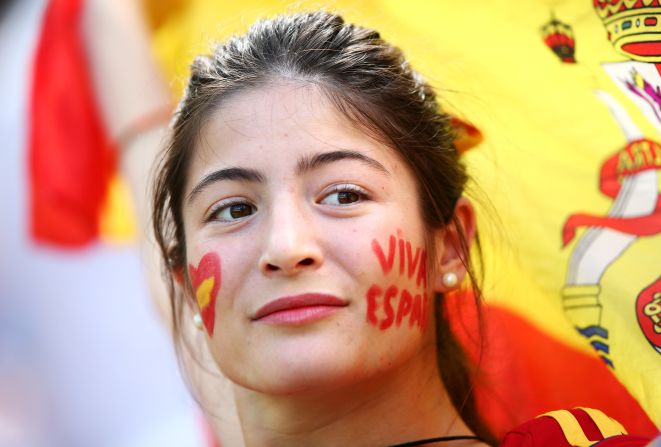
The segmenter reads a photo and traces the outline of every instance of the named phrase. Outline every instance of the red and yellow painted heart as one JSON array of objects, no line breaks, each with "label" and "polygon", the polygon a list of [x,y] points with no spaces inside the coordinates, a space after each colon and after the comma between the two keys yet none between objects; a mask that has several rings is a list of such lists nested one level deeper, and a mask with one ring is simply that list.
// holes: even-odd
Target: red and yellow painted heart
[{"label": "red and yellow painted heart", "polygon": [[213,252],[209,252],[203,256],[196,269],[193,265],[189,265],[189,273],[193,290],[194,290],[201,317],[209,336],[213,335],[215,320],[215,313],[216,301],[221,282],[221,263],[219,255]]}]

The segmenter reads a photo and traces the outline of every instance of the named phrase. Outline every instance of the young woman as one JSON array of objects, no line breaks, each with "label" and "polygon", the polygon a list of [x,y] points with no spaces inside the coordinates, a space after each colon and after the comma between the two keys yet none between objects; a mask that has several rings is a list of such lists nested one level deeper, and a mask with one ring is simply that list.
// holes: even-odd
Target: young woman
[{"label": "young woman", "polygon": [[[453,136],[430,88],[409,66],[399,50],[383,41],[376,32],[344,23],[339,16],[319,12],[277,18],[255,24],[247,34],[220,45],[212,56],[196,59],[188,88],[176,116],[172,138],[157,182],[154,211],[157,238],[176,281],[171,298],[178,317],[186,304],[195,308],[217,365],[234,384],[245,440],[248,445],[386,445],[442,436],[459,436],[454,445],[482,445],[493,441],[474,411],[466,364],[441,312],[442,293],[458,286],[470,270],[467,248],[476,228],[473,209],[462,193],[467,178],[453,145]],[[176,318],[175,329],[185,323]]]},{"label": "young woman", "polygon": [[[448,117],[439,107],[434,92],[408,64],[400,51],[382,40],[377,32],[345,23],[339,16],[317,12],[280,17],[256,23],[248,32],[217,47],[212,56],[196,58],[187,90],[174,119],[171,139],[157,176],[153,208],[154,229],[168,268],[175,334],[187,334],[186,328],[194,322],[220,370],[232,382],[245,443],[250,446],[346,446],[428,445],[483,446],[497,443],[477,414],[471,391],[471,375],[461,349],[451,334],[443,307],[443,295],[469,281],[478,300],[480,296],[468,253],[476,230],[473,208],[463,194],[467,176],[454,145]],[[221,403],[210,401],[210,387],[197,395],[211,416]],[[184,343],[184,349],[195,349],[195,343]]]}]

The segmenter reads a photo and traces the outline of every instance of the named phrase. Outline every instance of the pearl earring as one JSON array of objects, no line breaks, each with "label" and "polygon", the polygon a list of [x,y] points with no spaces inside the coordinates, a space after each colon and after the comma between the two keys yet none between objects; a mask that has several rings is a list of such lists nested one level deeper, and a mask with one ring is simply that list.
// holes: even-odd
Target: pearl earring
[{"label": "pearl earring", "polygon": [[451,289],[455,287],[458,283],[458,277],[456,273],[452,272],[447,272],[443,274],[442,281],[443,284],[446,288]]},{"label": "pearl earring", "polygon": [[198,330],[202,330],[203,328],[203,323],[202,318],[200,314],[196,312],[193,316],[193,322],[195,326]]}]

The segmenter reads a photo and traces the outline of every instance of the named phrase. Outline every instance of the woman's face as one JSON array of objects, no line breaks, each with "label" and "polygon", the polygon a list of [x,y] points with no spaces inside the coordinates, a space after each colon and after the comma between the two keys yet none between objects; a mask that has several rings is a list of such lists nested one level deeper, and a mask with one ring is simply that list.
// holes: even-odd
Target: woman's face
[{"label": "woman's face", "polygon": [[414,358],[431,340],[430,300],[428,296],[424,231],[414,178],[408,168],[393,151],[368,136],[334,108],[324,94],[311,84],[284,83],[234,94],[215,112],[202,130],[187,175],[183,206],[188,268],[193,300],[200,310],[214,358],[222,370],[234,383],[266,393],[287,394],[358,382],[392,370]]}]

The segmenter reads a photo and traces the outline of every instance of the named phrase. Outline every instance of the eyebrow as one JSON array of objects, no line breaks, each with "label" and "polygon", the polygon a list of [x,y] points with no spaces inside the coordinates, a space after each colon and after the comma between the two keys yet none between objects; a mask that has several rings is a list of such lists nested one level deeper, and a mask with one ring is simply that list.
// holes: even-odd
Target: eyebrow
[{"label": "eyebrow", "polygon": [[[325,152],[309,156],[304,156],[298,160],[296,171],[297,176],[305,173],[342,160],[356,160],[379,172],[388,176],[390,175],[389,171],[378,161],[359,152],[346,150],[339,150],[337,151]],[[188,195],[187,200],[189,204],[206,188],[211,184],[225,180],[254,183],[265,183],[265,176],[257,170],[238,167],[231,167],[214,171],[208,174],[199,182],[196,185]]]},{"label": "eyebrow", "polygon": [[378,171],[383,174],[388,175],[391,173],[378,161],[359,152],[347,150],[339,150],[337,151],[325,152],[313,155],[314,156],[303,156],[298,162],[296,171],[299,175],[306,172],[317,169],[323,166],[342,160],[356,160],[361,162],[371,168]]},{"label": "eyebrow", "polygon": [[258,171],[251,169],[236,167],[231,167],[214,171],[205,176],[192,190],[187,197],[187,202],[191,203],[197,195],[199,195],[205,188],[214,183],[226,180],[233,181],[256,183],[263,183],[265,180],[264,176]]}]

